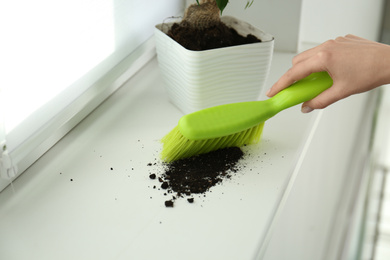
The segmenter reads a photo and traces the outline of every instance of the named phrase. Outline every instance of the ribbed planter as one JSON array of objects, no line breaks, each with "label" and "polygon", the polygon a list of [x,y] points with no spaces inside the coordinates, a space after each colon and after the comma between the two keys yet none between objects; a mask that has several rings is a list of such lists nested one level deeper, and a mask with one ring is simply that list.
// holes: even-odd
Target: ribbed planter
[{"label": "ribbed planter", "polygon": [[155,29],[155,37],[158,61],[160,69],[162,73],[168,95],[172,103],[185,113],[189,113],[212,106],[236,102],[249,101],[253,101],[258,99],[268,76],[273,52],[274,42],[273,36],[260,30],[245,22],[230,16],[223,16],[222,21],[228,26],[233,28],[240,34],[244,36],[252,34],[261,39],[261,42],[230,47],[201,51],[194,51],[186,49],[171,38],[166,34],[173,23],[166,23],[157,25]]}]

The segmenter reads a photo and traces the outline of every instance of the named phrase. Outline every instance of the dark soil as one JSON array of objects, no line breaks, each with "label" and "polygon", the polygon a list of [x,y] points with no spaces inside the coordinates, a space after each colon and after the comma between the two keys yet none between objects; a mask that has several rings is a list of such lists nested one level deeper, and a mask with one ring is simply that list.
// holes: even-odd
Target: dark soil
[{"label": "dark soil", "polygon": [[185,159],[175,161],[165,165],[165,171],[158,179],[161,184],[162,189],[169,193],[173,193],[173,199],[165,202],[166,207],[173,207],[174,199],[181,197],[190,197],[186,200],[190,203],[194,203],[194,199],[191,195],[204,193],[214,186],[226,179],[231,177],[231,174],[236,172],[240,169],[237,164],[244,154],[240,148],[236,147],[230,147]]},{"label": "dark soil", "polygon": [[170,201],[165,201],[165,206],[168,207],[173,207],[174,204],[172,200],[168,200]]},{"label": "dark soil", "polygon": [[198,29],[188,26],[184,23],[174,23],[168,33],[169,36],[184,47],[184,48],[197,51],[204,50],[208,50],[218,48],[234,46],[259,42],[262,41],[255,36],[250,34],[245,37],[238,34],[234,29],[230,28],[221,22],[217,25],[204,30]]}]

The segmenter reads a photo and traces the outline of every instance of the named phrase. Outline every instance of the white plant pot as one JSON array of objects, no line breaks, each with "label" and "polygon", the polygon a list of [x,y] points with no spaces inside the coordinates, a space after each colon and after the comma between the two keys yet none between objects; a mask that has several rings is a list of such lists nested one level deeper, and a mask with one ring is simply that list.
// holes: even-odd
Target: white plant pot
[{"label": "white plant pot", "polygon": [[273,36],[260,30],[245,22],[230,16],[222,16],[222,21],[228,26],[233,28],[240,34],[244,36],[252,34],[259,38],[262,42],[202,51],[187,50],[166,34],[173,23],[158,24],[155,29],[155,36],[157,55],[160,69],[162,73],[168,95],[172,103],[185,113],[190,113],[202,109],[223,104],[238,102],[258,100],[268,76],[273,52],[274,40]]}]

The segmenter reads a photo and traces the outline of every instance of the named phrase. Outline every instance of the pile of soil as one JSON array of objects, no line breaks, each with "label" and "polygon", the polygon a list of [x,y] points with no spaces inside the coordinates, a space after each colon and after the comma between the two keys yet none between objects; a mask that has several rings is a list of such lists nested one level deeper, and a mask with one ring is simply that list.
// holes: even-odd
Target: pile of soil
[{"label": "pile of soil", "polygon": [[196,51],[207,50],[218,48],[234,46],[259,42],[262,41],[255,36],[250,34],[245,37],[238,34],[236,30],[227,26],[223,22],[217,23],[219,24],[213,26],[206,29],[200,29],[188,26],[184,23],[174,23],[168,33],[170,37],[187,49]]},{"label": "pile of soil", "polygon": [[237,172],[239,168],[237,164],[244,154],[240,148],[236,147],[231,147],[218,150],[213,152],[179,160],[166,164],[164,173],[158,178],[154,173],[149,176],[152,179],[158,179],[161,184],[161,188],[167,192],[175,194],[171,200],[165,201],[165,206],[169,207],[173,207],[175,198],[188,196],[188,202],[194,202],[193,194],[200,194],[204,193],[214,186],[226,179],[231,177],[231,174]]}]

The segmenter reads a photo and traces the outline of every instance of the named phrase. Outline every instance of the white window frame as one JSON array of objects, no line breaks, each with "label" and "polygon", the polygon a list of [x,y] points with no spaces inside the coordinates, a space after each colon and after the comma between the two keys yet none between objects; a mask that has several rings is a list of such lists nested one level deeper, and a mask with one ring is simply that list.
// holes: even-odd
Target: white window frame
[{"label": "white window frame", "polygon": [[[82,120],[122,85],[150,60],[156,55],[153,34],[154,26],[149,26],[151,22],[148,20],[148,28],[143,28],[148,31],[148,38],[136,44],[138,47],[110,69],[76,98],[67,106],[52,118],[40,126],[39,131],[31,132],[29,137],[18,145],[9,150],[6,142],[7,138],[5,131],[3,115],[5,108],[0,108],[0,192],[29,167]],[[154,25],[162,22],[167,18],[173,15],[180,16],[184,10],[185,0],[171,0],[163,2],[159,0],[154,0],[150,2],[138,2],[151,9],[151,18]],[[129,5],[129,0],[111,0]],[[25,129],[28,128],[28,117],[26,121],[21,123]],[[82,80],[75,83],[76,84],[82,84]],[[120,44],[129,44],[125,41]],[[156,10],[152,10],[154,5]],[[133,26],[139,26],[138,23]],[[133,0],[137,4],[137,0]]]}]

